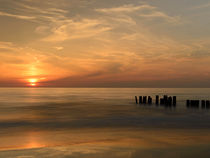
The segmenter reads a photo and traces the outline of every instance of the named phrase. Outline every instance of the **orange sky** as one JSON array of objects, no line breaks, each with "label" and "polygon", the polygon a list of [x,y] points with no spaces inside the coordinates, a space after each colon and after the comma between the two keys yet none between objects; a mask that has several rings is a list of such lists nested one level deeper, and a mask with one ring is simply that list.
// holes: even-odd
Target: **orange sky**
[{"label": "orange sky", "polygon": [[89,87],[196,87],[210,87],[210,35],[209,25],[207,20],[210,15],[210,6],[207,0],[198,1],[194,0],[185,1],[179,0],[169,3],[168,0],[151,1],[123,0],[113,1],[109,0],[105,1],[101,0],[96,1],[82,0],[48,0],[44,1],[38,0],[21,0],[17,1],[9,0],[2,0],[0,3],[0,68],[1,73],[0,78],[0,86],[36,86]]}]

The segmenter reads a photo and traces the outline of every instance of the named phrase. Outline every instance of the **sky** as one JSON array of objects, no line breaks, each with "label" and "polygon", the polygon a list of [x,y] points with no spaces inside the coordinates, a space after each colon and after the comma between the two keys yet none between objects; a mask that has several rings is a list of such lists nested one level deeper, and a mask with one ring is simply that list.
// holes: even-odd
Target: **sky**
[{"label": "sky", "polygon": [[210,0],[204,0],[108,0],[19,0],[0,0],[0,87],[28,86],[55,87],[210,87],[210,9]]}]

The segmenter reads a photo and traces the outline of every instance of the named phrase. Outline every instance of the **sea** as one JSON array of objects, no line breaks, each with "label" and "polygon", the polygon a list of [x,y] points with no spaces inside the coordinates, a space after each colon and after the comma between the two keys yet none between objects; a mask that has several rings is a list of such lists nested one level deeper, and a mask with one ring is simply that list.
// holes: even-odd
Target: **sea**
[{"label": "sea", "polygon": [[[198,158],[210,158],[210,109],[204,108],[186,107],[186,100],[210,100],[210,88],[37,88],[0,88],[0,158]],[[177,97],[177,106],[158,106],[154,103],[156,95],[162,96],[165,95]],[[153,104],[149,105],[140,104],[136,104],[135,100],[135,96],[151,96],[153,99]]]}]

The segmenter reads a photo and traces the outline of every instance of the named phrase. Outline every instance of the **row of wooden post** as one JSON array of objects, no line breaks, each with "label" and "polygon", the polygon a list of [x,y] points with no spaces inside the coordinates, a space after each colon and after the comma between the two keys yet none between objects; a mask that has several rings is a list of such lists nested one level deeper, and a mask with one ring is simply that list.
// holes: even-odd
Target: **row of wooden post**
[{"label": "row of wooden post", "polygon": [[[162,96],[164,97],[159,99],[159,95],[156,95],[156,102],[155,100],[156,105],[160,105],[159,104],[161,105],[170,106],[174,105],[172,106],[176,106],[176,96],[170,97],[172,96],[168,97],[167,95]],[[152,104],[152,97],[150,96],[146,97],[148,96],[139,96],[139,100],[137,96],[135,96],[136,105],[137,104]]]},{"label": "row of wooden post", "polygon": [[162,105],[169,106],[173,106],[171,105],[176,106],[177,101],[176,100],[176,96],[172,96],[174,97],[165,95],[164,94],[163,98],[160,98],[160,104]]},{"label": "row of wooden post", "polygon": [[[200,100],[188,100],[186,101],[186,105],[189,109],[190,107],[199,108],[200,104]],[[204,108],[210,108],[210,101],[208,100],[202,100],[201,103],[201,107]]]},{"label": "row of wooden post", "polygon": [[[176,100],[176,96],[171,97],[171,96],[164,95],[162,99],[161,97],[159,100],[159,95],[156,95],[156,99],[155,101],[156,105],[157,105],[161,104],[159,105],[170,106],[176,106],[177,101]],[[135,96],[136,105],[137,104],[147,104],[151,105],[152,103],[152,97],[150,96],[138,96],[140,97]],[[188,100],[187,99],[186,104],[189,109],[190,107],[195,108],[199,108],[200,104],[200,100]],[[210,108],[210,101],[208,100],[202,100],[201,103],[201,107],[204,108]]]},{"label": "row of wooden post", "polygon": [[141,104],[148,104],[146,103],[151,104],[152,104],[152,99],[149,95],[147,100],[147,96],[139,96],[139,101],[136,95],[135,97],[136,103],[137,105],[138,103]]}]

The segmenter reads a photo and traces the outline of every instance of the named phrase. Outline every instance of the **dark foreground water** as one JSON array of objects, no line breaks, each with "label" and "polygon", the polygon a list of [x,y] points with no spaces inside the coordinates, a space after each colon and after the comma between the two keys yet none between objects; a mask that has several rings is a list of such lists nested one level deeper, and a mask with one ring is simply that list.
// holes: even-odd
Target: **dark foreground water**
[{"label": "dark foreground water", "polygon": [[[80,88],[0,88],[0,158],[141,158],[154,158],[158,157],[165,158],[195,158],[199,157],[206,158],[210,158],[210,110],[206,109],[186,109],[185,102],[186,99],[210,99],[210,89],[172,89],[110,88],[106,89],[98,88],[94,89]],[[156,107],[155,105],[149,106],[140,106],[135,104],[134,99],[134,95],[150,95],[154,98],[156,94],[162,95],[165,94],[177,96],[177,108],[172,108]]]}]

